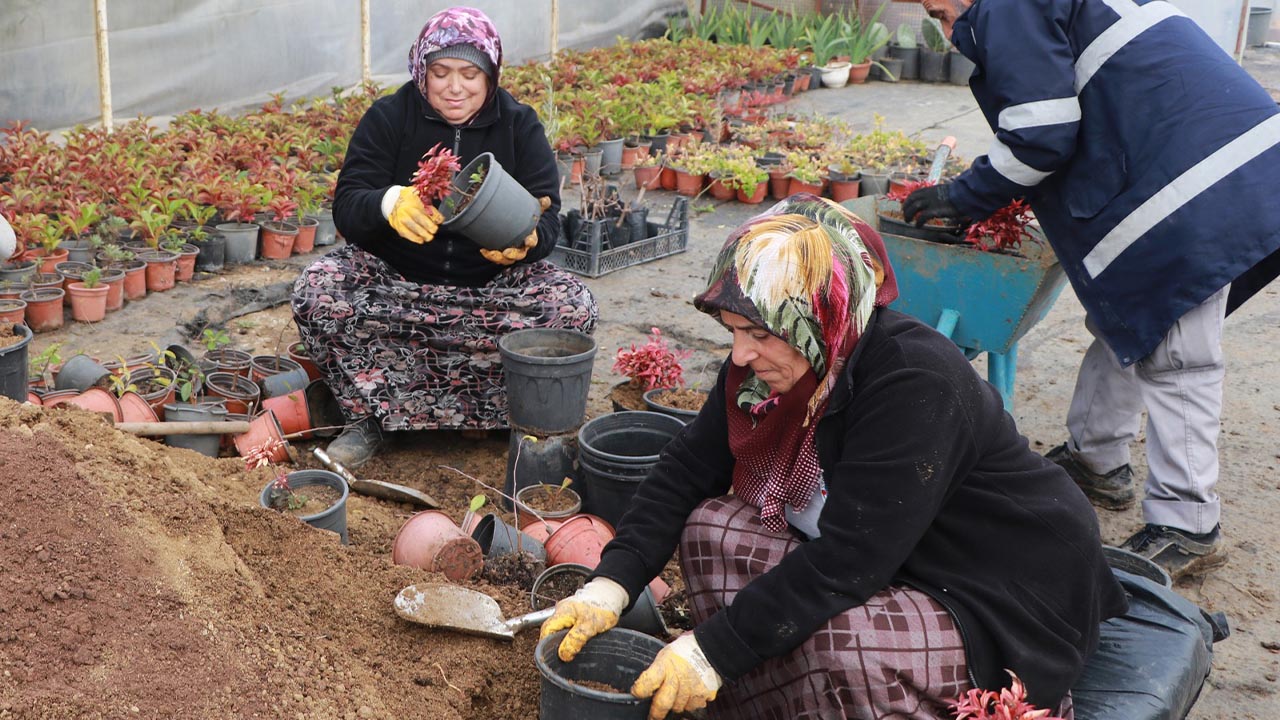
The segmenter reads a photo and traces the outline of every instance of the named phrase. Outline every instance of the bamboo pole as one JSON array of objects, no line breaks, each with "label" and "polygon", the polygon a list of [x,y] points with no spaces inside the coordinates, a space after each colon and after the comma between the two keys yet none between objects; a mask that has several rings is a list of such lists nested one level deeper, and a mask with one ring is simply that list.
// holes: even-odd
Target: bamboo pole
[{"label": "bamboo pole", "polygon": [[138,435],[149,436],[180,435],[209,434],[238,434],[248,432],[251,424],[247,421],[193,421],[191,422],[120,422],[115,424],[116,429]]},{"label": "bamboo pole", "polygon": [[371,82],[371,33],[370,10],[370,0],[361,0],[360,6],[361,50],[361,72],[362,84],[367,84]]},{"label": "bamboo pole", "polygon": [[99,89],[100,111],[103,128],[109,132],[113,129],[113,118],[108,45],[108,30],[106,0],[94,0],[96,49],[97,55]]},{"label": "bamboo pole", "polygon": [[558,51],[559,21],[559,0],[551,0],[550,21],[550,56],[553,61]]}]

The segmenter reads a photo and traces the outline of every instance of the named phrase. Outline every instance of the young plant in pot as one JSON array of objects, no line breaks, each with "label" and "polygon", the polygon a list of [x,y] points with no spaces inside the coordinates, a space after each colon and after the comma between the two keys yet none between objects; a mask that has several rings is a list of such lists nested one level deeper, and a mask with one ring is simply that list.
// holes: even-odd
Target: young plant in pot
[{"label": "young plant in pot", "polygon": [[443,224],[488,250],[501,250],[521,245],[534,229],[542,212],[541,203],[531,195],[503,169],[490,153],[482,153],[458,171],[459,158],[448,149],[438,143],[425,153],[413,178],[413,186],[425,205],[439,200],[438,208],[444,218]]},{"label": "young plant in pot", "polygon": [[[637,347],[634,343],[628,348],[619,348],[612,368],[614,372],[627,376],[629,380],[612,387],[610,398],[615,410],[650,410],[645,398],[647,392],[660,389],[669,391],[655,402],[674,402],[666,397],[685,393],[696,394],[697,391],[678,390],[683,386],[683,361],[692,355],[692,350],[672,350],[658,327],[652,327],[649,339],[644,345]],[[700,394],[705,400],[705,391]]]}]

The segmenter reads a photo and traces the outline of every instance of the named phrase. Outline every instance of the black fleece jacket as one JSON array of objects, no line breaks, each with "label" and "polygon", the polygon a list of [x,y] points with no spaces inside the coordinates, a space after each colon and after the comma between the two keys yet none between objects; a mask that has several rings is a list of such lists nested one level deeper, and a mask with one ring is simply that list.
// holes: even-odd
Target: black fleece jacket
[{"label": "black fleece jacket", "polygon": [[[905,583],[931,595],[950,610],[961,629],[973,678],[986,689],[1008,685],[1004,667],[1017,672],[1038,707],[1054,707],[1077,679],[1087,658],[1097,645],[1100,621],[1125,612],[1127,599],[1103,559],[1094,509],[1064,471],[1030,450],[993,387],[981,379],[952,342],[912,317],[885,308],[875,313],[835,389],[817,431],[817,447],[829,494],[819,519],[820,537],[804,543],[772,570],[747,585],[730,605],[694,630],[709,661],[727,681],[739,677],[764,660],[791,652],[832,616],[860,604],[891,583]],[[727,445],[725,373],[724,369],[701,413],[668,446],[638,491],[595,573],[618,581],[634,598],[672,555],[689,512],[702,500],[729,493],[734,462]]]},{"label": "black fleece jacket", "polygon": [[482,152],[491,152],[498,163],[536,198],[549,197],[552,205],[543,213],[537,226],[538,243],[521,262],[528,263],[548,257],[559,237],[559,171],[535,110],[518,102],[501,87],[471,125],[453,127],[429,105],[411,81],[389,96],[378,99],[361,119],[352,135],[335,191],[333,220],[346,240],[382,258],[407,279],[417,283],[468,286],[483,286],[505,268],[481,257],[478,246],[463,236],[442,229],[431,242],[419,246],[400,237],[381,214],[381,201],[390,185],[409,185],[422,155],[437,143],[456,151],[464,166]]}]

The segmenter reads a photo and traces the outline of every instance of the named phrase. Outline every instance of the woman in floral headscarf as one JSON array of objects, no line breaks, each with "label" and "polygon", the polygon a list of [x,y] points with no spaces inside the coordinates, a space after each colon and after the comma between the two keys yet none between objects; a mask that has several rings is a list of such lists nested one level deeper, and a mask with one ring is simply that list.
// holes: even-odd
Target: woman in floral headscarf
[{"label": "woman in floral headscarf", "polygon": [[[347,414],[351,425],[328,447],[329,456],[353,470],[374,456],[385,431],[432,429],[487,430],[507,426],[507,405],[496,338],[514,329],[552,326],[592,332],[598,316],[596,303],[583,282],[545,261],[559,236],[559,172],[537,114],[498,86],[503,53],[496,28],[484,12],[457,6],[431,16],[408,54],[411,79],[392,95],[377,100],[361,120],[350,141],[335,194],[333,219],[348,244],[307,267],[294,287],[293,308],[304,344]],[[409,185],[421,157],[438,143],[458,154],[463,165],[485,151],[544,205],[541,219],[522,247],[499,251],[487,250],[437,224],[443,219],[435,208],[425,207]]]},{"label": "woman in floral headscarf", "polygon": [[677,546],[696,628],[667,646],[631,689],[634,695],[653,698],[650,718],[708,705],[712,718],[950,718],[945,702],[976,686],[994,688],[1007,684],[1006,667],[1023,679],[1033,703],[1070,714],[1069,689],[1097,642],[1099,622],[1124,610],[1126,599],[1103,559],[1095,517],[1087,501],[1064,472],[1027,447],[994,388],[981,380],[955,345],[925,324],[884,307],[897,296],[894,274],[877,233],[842,207],[810,195],[796,195],[732,232],[695,304],[732,332],[732,351],[702,412],[665,450],[624,515],[590,583],[558,605],[542,634],[568,628],[558,653],[569,661],[593,635],[608,629],[663,567]]}]

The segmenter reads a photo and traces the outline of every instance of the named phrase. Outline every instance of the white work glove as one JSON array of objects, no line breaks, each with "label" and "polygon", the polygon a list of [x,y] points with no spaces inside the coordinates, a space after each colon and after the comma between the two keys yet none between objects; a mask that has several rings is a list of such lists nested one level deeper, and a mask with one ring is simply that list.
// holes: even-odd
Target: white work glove
[{"label": "white work glove", "polygon": [[598,577],[591,580],[573,595],[558,602],[554,613],[541,627],[540,637],[544,638],[560,630],[569,629],[558,649],[560,660],[570,662],[591,638],[616,626],[622,612],[629,600],[627,592],[617,583],[607,578]]},{"label": "white work glove", "polygon": [[0,214],[0,261],[6,260],[12,256],[17,247],[17,241],[15,233],[6,219]]},{"label": "white work glove", "polygon": [[652,698],[648,720],[662,720],[669,712],[682,713],[703,708],[716,697],[717,692],[723,683],[722,679],[707,660],[692,632],[687,632],[660,651],[651,665],[640,675],[631,688],[631,693],[641,699]]}]

